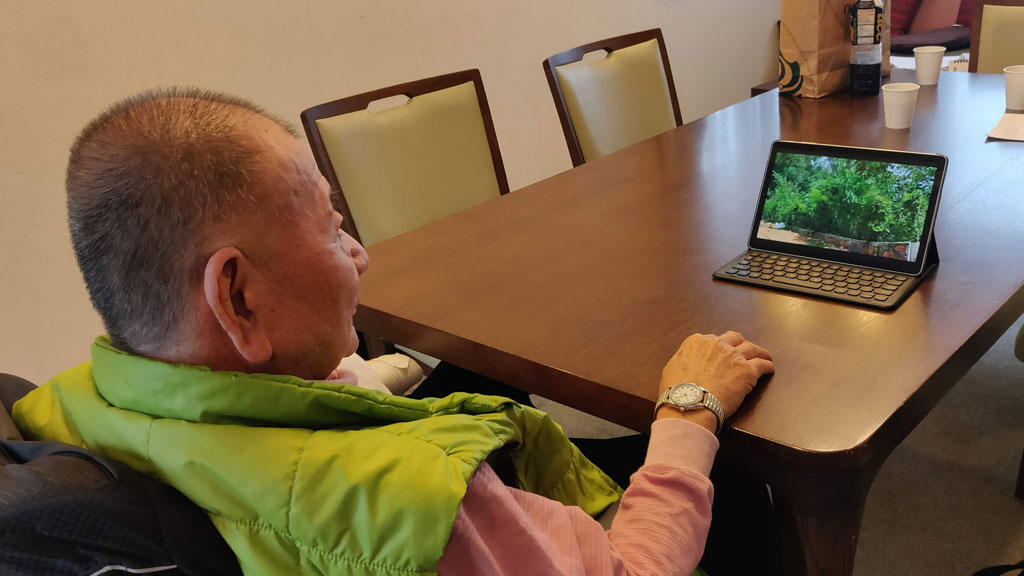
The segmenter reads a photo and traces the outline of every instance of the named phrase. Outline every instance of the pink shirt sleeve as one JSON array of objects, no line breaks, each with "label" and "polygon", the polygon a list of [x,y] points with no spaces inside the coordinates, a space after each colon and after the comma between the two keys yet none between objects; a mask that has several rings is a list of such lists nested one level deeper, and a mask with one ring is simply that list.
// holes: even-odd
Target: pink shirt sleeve
[{"label": "pink shirt sleeve", "polygon": [[486,463],[472,476],[439,565],[439,574],[544,574],[577,575],[609,574],[690,575],[702,555],[710,522],[713,491],[708,475],[719,443],[713,434],[699,426],[681,419],[664,419],[653,423],[651,441],[644,465],[633,476],[609,531],[577,507],[570,507],[537,495],[505,486]]}]

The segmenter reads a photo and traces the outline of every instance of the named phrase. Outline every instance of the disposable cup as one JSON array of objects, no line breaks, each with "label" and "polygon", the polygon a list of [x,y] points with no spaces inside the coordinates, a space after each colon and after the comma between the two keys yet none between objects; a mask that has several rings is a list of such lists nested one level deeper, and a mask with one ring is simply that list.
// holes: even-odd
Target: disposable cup
[{"label": "disposable cup", "polygon": [[945,47],[939,46],[922,46],[914,48],[916,78],[918,85],[935,85],[938,81],[943,57],[946,51]]},{"label": "disposable cup", "polygon": [[917,97],[920,86],[914,83],[893,83],[882,86],[885,123],[886,127],[892,129],[906,129],[911,127],[915,109]]},{"label": "disposable cup", "polygon": [[1006,99],[1006,109],[1011,110],[1024,110],[1024,65],[1015,65],[1004,68]]}]

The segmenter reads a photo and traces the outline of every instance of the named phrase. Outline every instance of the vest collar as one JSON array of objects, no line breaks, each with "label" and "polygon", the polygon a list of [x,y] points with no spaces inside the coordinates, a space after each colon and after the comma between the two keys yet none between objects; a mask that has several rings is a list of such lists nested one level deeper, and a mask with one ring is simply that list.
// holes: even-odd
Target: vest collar
[{"label": "vest collar", "polygon": [[[446,399],[415,400],[339,383],[303,380],[294,376],[215,371],[203,366],[172,364],[128,353],[115,348],[106,336],[101,336],[92,344],[92,370],[98,391],[112,406],[161,418],[170,418],[199,423],[294,427],[313,429],[348,427],[356,428],[419,419],[454,409],[458,399],[450,397]],[[503,404],[495,397],[495,402],[465,412],[493,412]],[[483,398],[476,396],[474,405]]]}]

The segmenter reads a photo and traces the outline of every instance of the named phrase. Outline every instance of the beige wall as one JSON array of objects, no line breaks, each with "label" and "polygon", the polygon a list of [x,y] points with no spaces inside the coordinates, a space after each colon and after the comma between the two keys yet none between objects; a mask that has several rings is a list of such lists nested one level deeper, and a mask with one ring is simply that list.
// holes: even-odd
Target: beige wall
[{"label": "beige wall", "polygon": [[691,121],[747,97],[751,86],[771,78],[776,70],[772,33],[779,14],[778,0],[504,0],[241,1],[112,1],[0,0],[0,331],[0,369],[39,381],[88,358],[88,344],[103,327],[90,305],[69,244],[62,186],[67,150],[78,129],[107,104],[139,89],[172,84],[190,84],[242,94],[295,121],[303,107],[391,84],[472,67],[482,71],[511,187],[516,189],[571,167],[540,60],[558,51],[596,39],[654,27],[663,28],[685,121]]}]

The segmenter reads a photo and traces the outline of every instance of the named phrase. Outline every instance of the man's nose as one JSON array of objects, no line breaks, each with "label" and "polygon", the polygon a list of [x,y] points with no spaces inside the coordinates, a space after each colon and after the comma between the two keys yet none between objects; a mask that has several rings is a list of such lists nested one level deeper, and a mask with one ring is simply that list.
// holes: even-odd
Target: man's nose
[{"label": "man's nose", "polygon": [[367,270],[369,263],[369,257],[367,252],[363,246],[354,240],[352,240],[353,246],[350,253],[353,259],[358,274],[361,275]]}]

